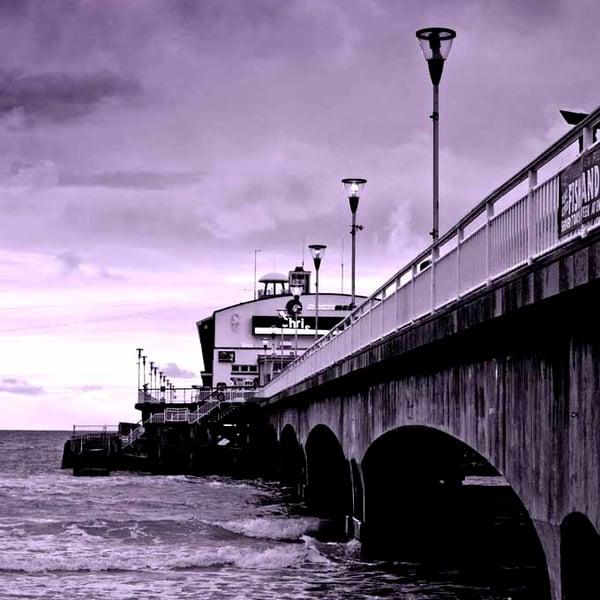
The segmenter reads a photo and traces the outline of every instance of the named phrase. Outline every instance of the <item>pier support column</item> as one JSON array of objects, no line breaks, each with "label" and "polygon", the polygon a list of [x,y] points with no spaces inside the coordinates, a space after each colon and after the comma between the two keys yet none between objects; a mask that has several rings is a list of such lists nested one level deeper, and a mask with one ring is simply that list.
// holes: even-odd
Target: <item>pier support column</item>
[{"label": "pier support column", "polygon": [[533,522],[538,534],[545,555],[548,572],[549,582],[552,600],[563,600],[561,576],[561,542],[560,529],[556,526],[546,522],[537,520]]}]

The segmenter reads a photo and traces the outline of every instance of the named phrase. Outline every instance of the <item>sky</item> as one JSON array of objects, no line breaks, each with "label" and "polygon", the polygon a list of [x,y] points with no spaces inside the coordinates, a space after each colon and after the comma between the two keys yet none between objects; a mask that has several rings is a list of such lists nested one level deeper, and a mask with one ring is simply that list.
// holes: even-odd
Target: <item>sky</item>
[{"label": "sky", "polygon": [[340,180],[348,176],[368,179],[358,210],[356,292],[367,296],[430,244],[432,178],[431,83],[414,31],[426,27],[449,27],[458,31],[440,83],[440,230],[442,234],[487,195],[569,129],[558,109],[588,112],[599,106],[598,53],[600,6],[595,0],[428,0],[0,0],[0,429],[70,429],[73,425],[136,422],[137,347],[178,386],[199,384],[202,361],[195,323],[221,307],[253,298],[255,260],[258,275],[311,264],[308,243],[328,245],[320,270],[320,291],[350,291],[351,216]]}]

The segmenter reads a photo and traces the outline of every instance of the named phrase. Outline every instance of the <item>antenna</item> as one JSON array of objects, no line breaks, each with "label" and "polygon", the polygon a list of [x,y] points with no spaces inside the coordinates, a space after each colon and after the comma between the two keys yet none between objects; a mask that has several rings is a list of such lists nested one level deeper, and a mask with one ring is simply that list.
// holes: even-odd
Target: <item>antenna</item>
[{"label": "antenna", "polygon": [[304,270],[304,260],[306,243],[305,242],[305,236],[303,236],[302,245],[302,267]]}]

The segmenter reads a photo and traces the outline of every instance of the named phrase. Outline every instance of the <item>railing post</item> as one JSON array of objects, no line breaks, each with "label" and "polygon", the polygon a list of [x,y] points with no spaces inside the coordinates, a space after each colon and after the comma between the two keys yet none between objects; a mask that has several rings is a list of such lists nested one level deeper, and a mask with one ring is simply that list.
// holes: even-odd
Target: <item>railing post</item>
[{"label": "railing post", "polygon": [[584,151],[590,147],[593,143],[594,142],[593,137],[593,128],[592,126],[588,126],[584,128],[583,129],[583,146],[582,151]]},{"label": "railing post", "polygon": [[411,270],[412,274],[411,281],[411,303],[410,320],[411,324],[414,320],[415,314],[415,284],[417,272],[417,265],[413,263]]},{"label": "railing post", "polygon": [[384,305],[386,297],[386,289],[383,289],[382,292],[380,304],[381,304],[380,311],[381,317],[380,338],[383,338],[385,326],[384,325]]},{"label": "railing post", "polygon": [[486,254],[485,258],[486,262],[486,281],[488,284],[491,280],[492,274],[492,244],[491,225],[491,221],[494,215],[494,207],[493,203],[489,202],[486,206]]},{"label": "railing post", "polygon": [[437,245],[433,245],[431,253],[431,313],[435,313],[436,303],[436,264],[439,254],[439,249]]},{"label": "railing post", "polygon": [[399,303],[400,289],[400,276],[395,281],[395,288],[394,311],[394,330],[397,330],[399,327],[399,312],[400,306],[399,308],[400,301]]},{"label": "railing post", "polygon": [[529,189],[527,197],[527,240],[528,262],[531,262],[532,258],[536,253],[537,247],[537,233],[535,207],[535,189],[537,185],[538,177],[537,169],[530,169],[528,176],[528,183]]},{"label": "railing post", "polygon": [[464,239],[464,227],[458,227],[457,232],[457,247],[456,251],[457,253],[456,266],[457,264],[456,273],[456,298],[459,299],[461,295],[461,246]]}]

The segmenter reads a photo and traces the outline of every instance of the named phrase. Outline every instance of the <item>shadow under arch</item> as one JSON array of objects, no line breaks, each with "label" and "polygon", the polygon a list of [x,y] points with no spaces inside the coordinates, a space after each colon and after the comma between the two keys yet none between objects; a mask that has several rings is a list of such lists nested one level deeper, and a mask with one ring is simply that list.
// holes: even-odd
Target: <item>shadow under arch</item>
[{"label": "shadow under arch", "polygon": [[281,483],[294,489],[295,493],[301,497],[303,487],[305,483],[306,462],[304,452],[297,438],[296,432],[291,425],[287,425],[281,430],[279,447],[280,451],[280,479]]},{"label": "shadow under arch", "polygon": [[327,427],[323,425],[317,425],[310,433],[306,442],[307,472],[307,490],[305,499],[312,511],[319,516],[339,520],[352,513],[353,493],[349,466],[340,443],[334,433]]},{"label": "shadow under arch", "polygon": [[563,600],[588,600],[592,598],[600,598],[600,583],[598,577],[598,569],[600,565],[600,536],[587,516],[578,512],[573,512],[566,516],[560,526],[561,583]]},{"label": "shadow under arch", "polygon": [[453,569],[459,579],[484,585],[515,599],[549,600],[551,596],[546,560],[537,532],[519,497],[488,461],[462,441],[440,430],[421,426],[409,426],[391,430],[374,441],[366,451],[362,464],[365,498],[365,518],[361,538],[364,557],[415,562],[435,572]]},{"label": "shadow under arch", "polygon": [[279,476],[279,446],[275,427],[271,424],[266,424],[257,430],[259,431],[254,435],[251,450],[253,454],[252,461],[255,466],[255,471],[263,478],[269,480],[276,480]]}]

